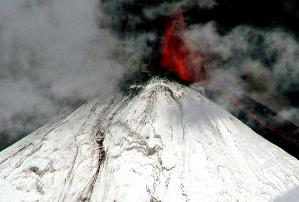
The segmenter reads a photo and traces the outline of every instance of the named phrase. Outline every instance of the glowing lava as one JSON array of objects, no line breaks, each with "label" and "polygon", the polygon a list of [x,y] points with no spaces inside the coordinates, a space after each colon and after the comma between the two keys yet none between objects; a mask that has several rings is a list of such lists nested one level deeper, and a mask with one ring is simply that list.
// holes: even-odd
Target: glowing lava
[{"label": "glowing lava", "polygon": [[203,59],[202,55],[198,52],[193,50],[187,47],[182,37],[185,26],[182,8],[180,8],[174,12],[174,13],[166,24],[163,36],[162,46],[161,53],[161,67],[167,70],[174,71],[181,80],[188,81],[207,81],[208,77],[207,73],[203,65]]}]

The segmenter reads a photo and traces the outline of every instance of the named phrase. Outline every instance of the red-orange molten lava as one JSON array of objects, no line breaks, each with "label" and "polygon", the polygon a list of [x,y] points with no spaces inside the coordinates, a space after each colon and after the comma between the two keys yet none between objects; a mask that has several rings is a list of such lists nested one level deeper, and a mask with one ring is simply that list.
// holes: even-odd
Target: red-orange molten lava
[{"label": "red-orange molten lava", "polygon": [[184,20],[183,13],[182,9],[177,9],[166,24],[163,37],[161,53],[161,66],[165,69],[174,71],[181,80],[188,81],[207,81],[208,78],[207,73],[203,65],[203,59],[202,55],[198,52],[190,49],[186,45],[182,37],[185,26]]}]

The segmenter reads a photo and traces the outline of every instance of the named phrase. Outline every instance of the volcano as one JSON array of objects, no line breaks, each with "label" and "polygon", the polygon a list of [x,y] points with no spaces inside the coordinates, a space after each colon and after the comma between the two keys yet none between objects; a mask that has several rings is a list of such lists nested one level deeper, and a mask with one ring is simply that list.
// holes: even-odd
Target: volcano
[{"label": "volcano", "polygon": [[216,201],[269,201],[274,200],[294,189],[299,185],[299,161],[278,147],[257,134],[225,110],[208,100],[200,90],[183,86],[177,83],[159,79],[153,79],[146,84],[132,87],[133,90],[126,94],[118,94],[110,98],[100,98],[84,105],[71,114],[54,122],[48,124],[0,153],[0,201],[97,201],[101,202],[128,201]]}]

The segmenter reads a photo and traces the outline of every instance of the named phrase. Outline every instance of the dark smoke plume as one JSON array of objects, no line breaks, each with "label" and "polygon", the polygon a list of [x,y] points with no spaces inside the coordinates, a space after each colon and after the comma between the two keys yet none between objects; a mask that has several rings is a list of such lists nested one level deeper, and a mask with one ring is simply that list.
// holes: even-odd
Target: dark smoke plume
[{"label": "dark smoke plume", "polygon": [[[134,72],[143,71],[161,74],[160,54],[165,24],[173,12],[180,7],[183,11],[186,26],[182,36],[187,45],[203,54],[205,64],[211,75],[210,88],[218,88],[224,86],[226,90],[244,93],[254,97],[294,122],[299,123],[298,106],[299,77],[298,56],[299,48],[298,43],[299,21],[297,0],[280,1],[276,0],[253,1],[227,0],[220,1],[212,0],[93,0],[0,0],[0,137],[3,144],[1,148],[49,121],[52,117],[72,110],[86,100],[115,91],[122,79],[134,77]],[[218,97],[219,102],[223,102],[222,98]]]},{"label": "dark smoke plume", "polygon": [[[139,54],[138,63],[139,67],[146,67],[151,71],[159,69],[160,51],[165,24],[174,11],[179,8],[183,10],[185,21],[187,25],[183,38],[189,47],[202,53],[205,57],[205,66],[210,71],[211,79],[209,83],[209,88],[219,90],[219,86],[224,87],[223,91],[246,94],[253,97],[276,111],[284,117],[299,123],[298,103],[299,81],[299,70],[298,55],[299,51],[298,36],[298,3],[292,0],[286,1],[271,0],[261,1],[239,1],[235,0],[215,1],[153,1],[122,0],[118,1],[103,0],[101,9],[108,17],[104,24],[99,25],[111,28],[116,36],[132,45],[133,49]],[[220,102],[225,102],[222,97],[215,97]],[[113,13],[117,15],[108,15]]]}]

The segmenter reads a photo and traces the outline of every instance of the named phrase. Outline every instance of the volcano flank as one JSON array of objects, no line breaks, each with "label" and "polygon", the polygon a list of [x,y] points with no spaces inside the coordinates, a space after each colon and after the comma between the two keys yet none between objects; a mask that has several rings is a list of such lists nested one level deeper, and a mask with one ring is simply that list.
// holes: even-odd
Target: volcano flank
[{"label": "volcano flank", "polygon": [[299,164],[298,160],[257,134],[225,110],[213,103],[203,96],[199,88],[189,88],[174,82],[158,79],[153,79],[145,85],[135,85],[130,87],[137,89],[133,94],[118,94],[109,98],[101,98],[84,105],[68,116],[48,124],[0,153],[0,193],[0,201],[17,201],[21,198],[26,201],[97,201],[101,202],[126,201],[196,201],[200,199],[204,201],[266,201],[278,199],[299,185]]}]

